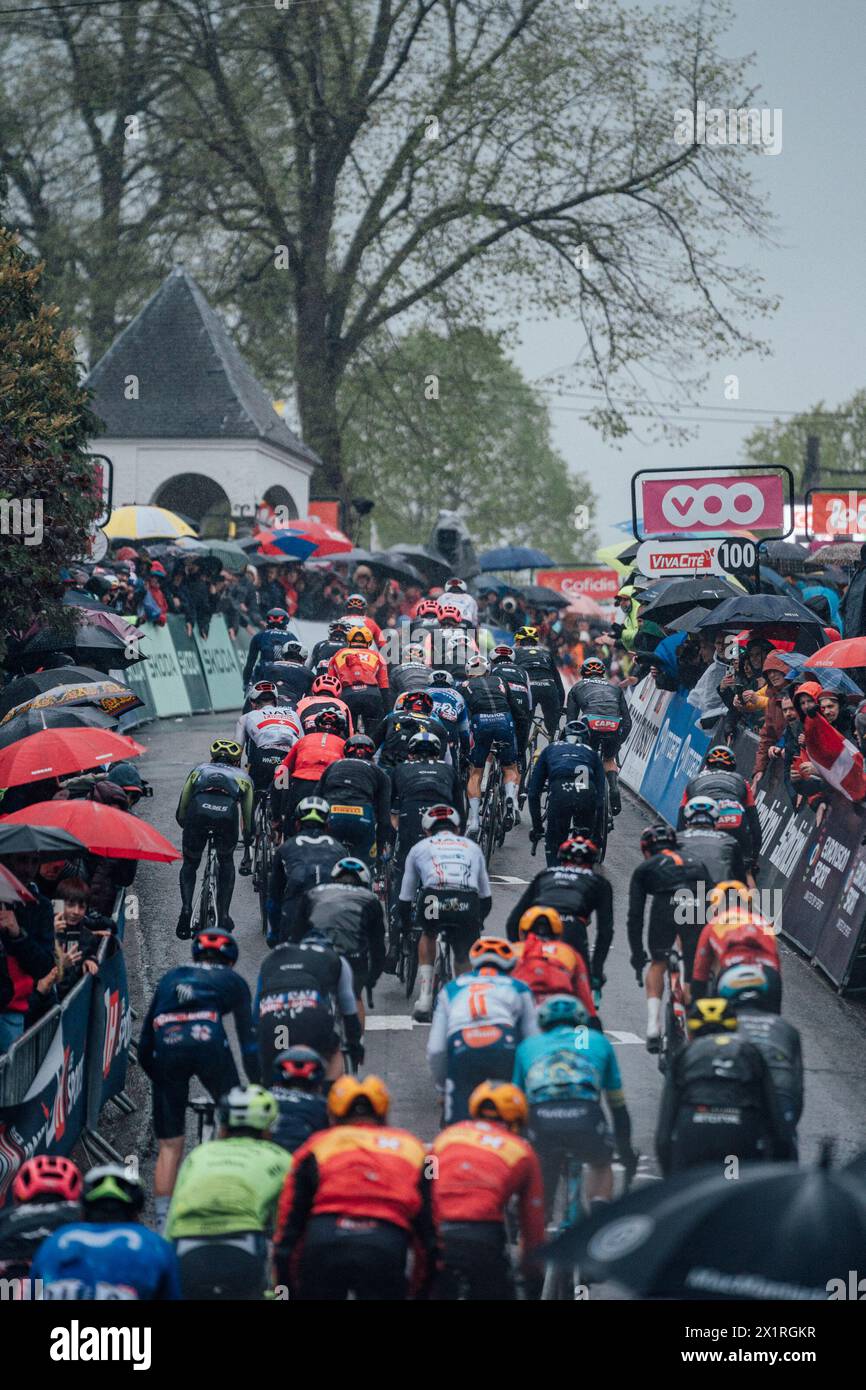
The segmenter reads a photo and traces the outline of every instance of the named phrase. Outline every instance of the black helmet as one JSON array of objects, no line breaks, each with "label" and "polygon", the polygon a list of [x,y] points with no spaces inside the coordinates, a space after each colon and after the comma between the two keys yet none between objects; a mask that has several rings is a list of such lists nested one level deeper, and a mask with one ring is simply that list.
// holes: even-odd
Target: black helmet
[{"label": "black helmet", "polygon": [[597,657],[588,657],[583,662],[581,666],[581,676],[587,678],[605,678],[607,674],[606,668],[603,661]]},{"label": "black helmet", "polygon": [[560,740],[572,743],[587,743],[590,738],[590,730],[588,721],[581,716],[566,722],[560,735]]},{"label": "black helmet", "polygon": [[320,1054],[310,1047],[303,1045],[295,1045],[280,1053],[274,1059],[271,1079],[273,1084],[283,1084],[303,1090],[318,1091],[325,1081],[326,1065]]},{"label": "black helmet", "polygon": [[350,758],[362,759],[366,761],[371,761],[375,755],[376,747],[374,741],[368,735],[361,733],[356,733],[346,740],[343,752],[345,757]]},{"label": "black helmet", "polygon": [[407,750],[410,756],[427,760],[437,760],[441,757],[442,747],[440,739],[430,731],[422,730],[412,736],[409,741]]},{"label": "black helmet", "polygon": [[278,607],[269,609],[266,615],[267,626],[282,627],[289,623],[289,614],[285,609]]},{"label": "black helmet", "polygon": [[709,749],[703,765],[708,768],[719,768],[731,771],[736,771],[736,758],[732,749],[727,744],[715,745]]},{"label": "black helmet", "polygon": [[300,642],[293,640],[283,645],[280,651],[280,658],[284,660],[296,662],[305,662],[308,655],[307,651]]},{"label": "black helmet", "polygon": [[641,833],[640,842],[640,850],[655,850],[667,847],[674,848],[677,844],[677,838],[675,830],[663,822],[645,826]]},{"label": "black helmet", "polygon": [[193,960],[197,961],[212,953],[216,955],[222,963],[233,967],[238,960],[238,943],[230,932],[216,928],[199,930],[192,939],[191,947]]}]

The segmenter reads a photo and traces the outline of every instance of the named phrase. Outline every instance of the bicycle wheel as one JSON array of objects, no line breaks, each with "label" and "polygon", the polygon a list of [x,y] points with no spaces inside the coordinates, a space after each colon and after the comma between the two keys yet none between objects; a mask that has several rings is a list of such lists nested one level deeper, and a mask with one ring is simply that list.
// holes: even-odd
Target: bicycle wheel
[{"label": "bicycle wheel", "polygon": [[452,951],[450,941],[446,932],[440,932],[437,938],[436,955],[434,967],[433,986],[433,999],[434,1007],[441,989],[453,978]]},{"label": "bicycle wheel", "polygon": [[601,862],[605,859],[610,825],[609,792],[607,781],[605,779],[604,799],[604,803],[599,822],[600,827],[599,832],[599,858]]},{"label": "bicycle wheel", "polygon": [[262,933],[266,936],[268,929],[268,904],[269,884],[271,868],[272,844],[266,823],[263,818],[260,844],[258,852],[259,858],[258,896]]},{"label": "bicycle wheel", "polygon": [[[551,1235],[558,1235],[576,1224],[581,1215],[582,1164],[570,1155],[561,1167],[554,1204],[554,1227]],[[575,1301],[578,1287],[578,1272],[576,1267],[547,1264],[541,1294],[542,1301]]]},{"label": "bicycle wheel", "polygon": [[401,977],[404,981],[405,994],[407,999],[412,999],[418,970],[418,958],[417,954],[418,940],[418,934],[413,931],[404,934],[401,940],[401,955],[403,966],[403,971]]}]

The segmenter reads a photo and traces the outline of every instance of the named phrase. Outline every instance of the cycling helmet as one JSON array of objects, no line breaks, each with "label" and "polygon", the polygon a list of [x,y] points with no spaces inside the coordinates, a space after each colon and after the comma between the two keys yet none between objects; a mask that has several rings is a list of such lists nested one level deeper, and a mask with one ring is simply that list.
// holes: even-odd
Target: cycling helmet
[{"label": "cycling helmet", "polygon": [[438,804],[427,808],[423,815],[421,823],[423,832],[428,835],[434,833],[437,829],[449,826],[455,831],[459,831],[460,825],[460,818],[456,809],[450,805]]},{"label": "cycling helmet", "polygon": [[465,580],[455,576],[447,579],[445,583],[445,591],[448,593],[467,593],[467,586]]},{"label": "cycling helmet", "polygon": [[422,663],[426,665],[426,652],[423,643],[417,641],[406,644],[402,651],[401,658],[402,662]]},{"label": "cycling helmet", "polygon": [[745,883],[735,880],[723,880],[714,885],[706,894],[707,917],[716,916],[723,913],[752,915],[752,892]]},{"label": "cycling helmet", "polygon": [[736,758],[732,749],[726,745],[722,744],[711,747],[706,756],[704,766],[708,768],[718,767],[725,770],[736,771]]},{"label": "cycling helmet", "polygon": [[330,811],[330,803],[322,797],[310,796],[302,799],[297,805],[295,815],[297,824],[309,824],[313,823],[325,825],[329,819]]},{"label": "cycling helmet", "polygon": [[308,652],[300,642],[292,640],[284,644],[280,650],[280,659],[295,662],[305,662],[308,656]]},{"label": "cycling helmet", "polygon": [[331,878],[336,881],[345,875],[353,875],[357,880],[359,885],[370,888],[372,884],[372,877],[368,868],[362,860],[353,856],[347,856],[340,859],[331,870]]},{"label": "cycling helmet", "polygon": [[303,1045],[295,1045],[277,1055],[274,1060],[271,1079],[273,1084],[284,1084],[312,1091],[320,1089],[324,1082],[326,1073],[326,1065],[320,1054],[310,1047]]},{"label": "cycling helmet", "polygon": [[576,996],[568,994],[556,994],[545,997],[539,1004],[536,1017],[540,1029],[544,1031],[562,1025],[577,1027],[588,1023],[590,1016],[584,1004]]},{"label": "cycling helmet", "polygon": [[462,615],[460,610],[457,606],[446,603],[440,603],[437,608],[437,615],[441,626],[459,626],[462,622]]},{"label": "cycling helmet", "polygon": [[512,970],[517,962],[517,954],[512,944],[504,938],[491,936],[481,936],[474,941],[469,952],[469,961],[472,968],[492,967],[505,972]]},{"label": "cycling helmet", "polygon": [[664,823],[657,823],[646,827],[641,831],[640,844],[641,850],[653,851],[667,847],[675,847],[677,843],[677,837],[674,829]]},{"label": "cycling helmet", "polygon": [[344,638],[348,629],[346,622],[342,619],[338,619],[330,622],[328,626],[329,637],[335,639],[340,639]]},{"label": "cycling helmet", "polygon": [[334,697],[338,697],[342,694],[343,686],[341,680],[337,677],[332,675],[325,674],[315,677],[312,683],[311,690],[311,695],[329,695]]},{"label": "cycling helmet", "polygon": [[528,1116],[528,1107],[526,1097],[523,1091],[513,1083],[497,1080],[487,1080],[476,1087],[469,1098],[469,1113],[472,1118],[498,1121],[513,1129],[519,1129],[526,1123]]},{"label": "cycling helmet", "polygon": [[382,1123],[387,1119],[390,1102],[390,1094],[386,1085],[378,1076],[368,1075],[362,1080],[355,1076],[343,1075],[334,1082],[328,1094],[328,1112],[333,1121],[342,1122],[357,1118],[370,1118]]},{"label": "cycling helmet", "polygon": [[521,916],[518,926],[519,935],[521,939],[530,933],[545,937],[562,937],[564,930],[564,924],[558,911],[553,908],[538,905],[530,908]]},{"label": "cycling helmet", "polygon": [[500,644],[495,646],[490,656],[491,664],[496,664],[504,662],[511,662],[514,658],[514,649],[510,646],[506,644]]},{"label": "cycling helmet", "polygon": [[373,636],[370,630],[366,626],[360,625],[356,625],[349,629],[346,638],[347,645],[351,647],[370,647],[373,642]]},{"label": "cycling helmet", "polygon": [[584,678],[605,678],[607,673],[603,660],[596,657],[589,657],[584,660],[581,666],[581,676]]},{"label": "cycling helmet", "polygon": [[690,1010],[687,1019],[687,1029],[690,1037],[735,1031],[737,1027],[737,1016],[729,1002],[726,998],[713,997],[698,999]]},{"label": "cycling helmet", "polygon": [[711,797],[699,795],[691,798],[683,808],[682,817],[685,826],[704,825],[714,828],[719,816],[719,810],[718,803]]},{"label": "cycling helmet", "polygon": [[346,598],[344,606],[346,613],[355,613],[366,614],[368,609],[368,603],[366,598],[360,593],[353,593]]},{"label": "cycling helmet", "polygon": [[482,677],[488,674],[490,669],[489,664],[485,658],[479,655],[472,655],[466,662],[465,669],[467,678]]},{"label": "cycling helmet", "polygon": [[425,617],[438,617],[440,606],[436,599],[429,597],[425,597],[420,600],[417,605],[415,611],[415,617],[419,619]]},{"label": "cycling helmet", "polygon": [[212,762],[239,766],[242,756],[242,748],[237,742],[231,739],[216,739],[210,747],[210,757]]},{"label": "cycling helmet", "polygon": [[412,736],[408,743],[407,751],[410,757],[421,758],[427,760],[437,760],[441,757],[442,747],[440,739],[430,731],[422,730]]},{"label": "cycling helmet", "polygon": [[83,1188],[82,1174],[76,1164],[66,1157],[40,1154],[25,1161],[18,1170],[12,1185],[12,1194],[14,1202],[20,1205],[32,1202],[57,1200],[75,1202],[80,1199]]},{"label": "cycling helmet", "polygon": [[341,730],[345,730],[345,720],[340,711],[335,709],[326,708],[319,711],[315,716],[313,721],[314,729],[320,732],[329,732],[338,734]]},{"label": "cycling helmet", "polygon": [[528,625],[524,625],[517,629],[514,635],[514,640],[517,645],[534,644],[538,642],[539,636],[539,631],[536,626]]},{"label": "cycling helmet", "polygon": [[197,961],[203,958],[207,953],[213,953],[217,955],[222,963],[232,966],[237,962],[239,952],[237,942],[231,933],[214,928],[199,930],[192,939],[191,947],[193,960]]},{"label": "cycling helmet", "polygon": [[218,1124],[228,1130],[252,1130],[263,1132],[270,1130],[278,1117],[278,1104],[272,1094],[261,1085],[251,1084],[246,1086],[236,1085],[219,1099],[217,1110]]},{"label": "cycling helmet", "polygon": [[356,733],[346,740],[343,751],[344,757],[360,759],[370,761],[374,758],[376,747],[372,739],[368,735],[361,733]]},{"label": "cycling helmet", "polygon": [[434,702],[433,698],[426,689],[405,691],[398,699],[398,705],[401,710],[408,710],[414,713],[431,714],[434,707]]},{"label": "cycling helmet", "polygon": [[599,847],[587,836],[577,835],[569,838],[560,845],[557,854],[558,862],[563,865],[573,864],[578,865],[591,865],[595,863],[599,854]]},{"label": "cycling helmet", "polygon": [[250,700],[255,703],[261,700],[275,700],[278,694],[276,685],[272,682],[268,681],[259,681],[251,689],[249,695]]},{"label": "cycling helmet", "polygon": [[282,627],[289,623],[289,614],[285,609],[278,607],[269,609],[266,615],[266,621],[268,626],[277,627]]},{"label": "cycling helmet", "polygon": [[454,683],[454,677],[449,671],[442,669],[431,672],[431,686],[436,687],[453,687]]},{"label": "cycling helmet", "polygon": [[585,717],[581,716],[566,722],[560,735],[560,741],[572,743],[587,743],[590,739],[590,727]]},{"label": "cycling helmet", "polygon": [[92,1208],[102,1203],[115,1204],[128,1208],[132,1214],[137,1214],[143,1207],[145,1199],[144,1187],[140,1180],[120,1164],[110,1163],[91,1168],[83,1178],[83,1201],[86,1208]]},{"label": "cycling helmet", "polygon": [[735,1009],[742,1005],[753,1004],[763,1008],[771,1008],[772,1003],[770,983],[763,963],[757,962],[740,964],[727,968],[721,975],[717,983],[717,992],[720,997],[729,1000]]}]

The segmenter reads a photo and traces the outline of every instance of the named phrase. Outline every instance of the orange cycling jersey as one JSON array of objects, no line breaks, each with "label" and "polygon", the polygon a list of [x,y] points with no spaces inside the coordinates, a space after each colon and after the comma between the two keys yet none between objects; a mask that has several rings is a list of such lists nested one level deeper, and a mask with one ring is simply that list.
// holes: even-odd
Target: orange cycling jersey
[{"label": "orange cycling jersey", "polygon": [[525,1253],[539,1246],[545,1239],[543,1188],[540,1166],[534,1150],[526,1140],[505,1130],[503,1126],[483,1121],[469,1120],[449,1126],[438,1135],[431,1150],[434,1159],[433,1210],[437,1227],[443,1222],[503,1222],[506,1207],[512,1197],[518,1197],[521,1234]]},{"label": "orange cycling jersey", "polygon": [[360,686],[377,686],[384,691],[388,689],[389,681],[387,664],[379,652],[368,648],[359,648],[347,647],[341,649],[331,657],[327,674],[338,677],[345,687]]},{"label": "orange cycling jersey", "polygon": [[295,713],[303,728],[316,714],[326,710],[336,710],[347,720],[347,725],[350,735],[353,731],[352,716],[346,703],[337,697],[328,695],[309,695],[302,698],[296,706]]},{"label": "orange cycling jersey", "polygon": [[589,975],[582,955],[566,943],[558,939],[543,939],[530,932],[524,942],[513,945],[520,958],[513,972],[513,977],[524,982],[533,992],[537,1003],[548,994],[559,992],[573,993],[581,1002],[591,1017],[596,1015]]},{"label": "orange cycling jersey", "polygon": [[342,757],[345,744],[345,740],[337,735],[324,732],[314,732],[303,736],[283,759],[275,773],[275,784],[281,786],[281,778],[288,774],[294,779],[306,780],[318,782],[325,768]]},{"label": "orange cycling jersey", "polygon": [[777,938],[772,923],[758,915],[732,911],[723,914],[705,925],[701,932],[696,951],[692,977],[696,982],[705,982],[713,975],[719,975],[728,967],[736,964],[762,962],[778,971],[780,967]]}]

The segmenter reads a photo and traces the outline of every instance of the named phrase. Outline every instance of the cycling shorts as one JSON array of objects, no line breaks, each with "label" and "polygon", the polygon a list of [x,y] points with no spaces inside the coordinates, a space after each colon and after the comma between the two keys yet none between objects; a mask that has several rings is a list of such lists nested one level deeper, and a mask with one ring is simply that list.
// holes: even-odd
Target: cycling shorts
[{"label": "cycling shorts", "polygon": [[489,1079],[510,1081],[513,1072],[516,1038],[514,1031],[497,1025],[484,1024],[465,1028],[448,1038],[447,1078],[445,1091],[443,1120],[446,1125],[469,1119],[469,1099],[476,1086]]},{"label": "cycling shorts", "polygon": [[441,1258],[431,1297],[435,1300],[454,1301],[461,1299],[484,1301],[513,1301],[516,1295],[503,1222],[463,1221],[459,1222],[440,1222],[438,1229],[441,1246]]},{"label": "cycling shorts", "polygon": [[[472,745],[469,756],[471,766],[482,769],[492,751],[501,764],[510,765],[517,763],[518,755],[514,724],[510,713],[504,712],[474,714],[471,718]],[[493,744],[501,745],[494,750]]]},{"label": "cycling shorts", "polygon": [[403,1301],[407,1295],[407,1258],[410,1238],[408,1232],[391,1222],[341,1215],[312,1215],[307,1224],[295,1281],[292,1286],[292,1297],[300,1301],[345,1301],[350,1294],[360,1301]]},{"label": "cycling shorts", "polygon": [[608,1129],[600,1102],[593,1100],[565,1099],[541,1101],[531,1104],[527,1136],[544,1163],[555,1158],[558,1163],[569,1154],[584,1163],[597,1167],[608,1166],[614,1151],[613,1139]]},{"label": "cycling shorts", "polygon": [[184,1134],[186,1125],[186,1111],[190,1082],[195,1076],[215,1101],[238,1084],[239,1078],[231,1052],[228,1047],[214,1047],[210,1044],[195,1048],[190,1048],[155,1056],[150,1072],[153,1094],[153,1123],[157,1139],[178,1138]]},{"label": "cycling shorts", "polygon": [[212,816],[195,806],[195,798],[187,812],[183,827],[181,848],[184,856],[199,861],[206,847],[209,835],[213,835],[218,856],[224,858],[233,852],[238,841],[239,827],[237,808],[235,803],[228,803],[231,814],[225,817]]},{"label": "cycling shorts", "polygon": [[349,955],[345,957],[352,971],[353,983],[353,992],[356,999],[360,999],[364,990],[371,981],[371,976],[369,956],[364,953]]},{"label": "cycling shorts", "polygon": [[755,1110],[736,1107],[697,1107],[683,1106],[677,1113],[671,1135],[670,1171],[675,1172],[701,1164],[721,1161],[732,1155],[743,1161],[760,1161],[769,1158],[769,1146],[763,1121]]},{"label": "cycling shorts", "polygon": [[266,1285],[267,1263],[267,1239],[260,1231],[203,1237],[182,1237],[175,1242],[183,1300],[225,1300],[256,1301],[262,1298]]},{"label": "cycling shorts", "polygon": [[[414,910],[414,924],[427,935],[436,936],[441,929],[447,931],[455,951],[457,942],[468,942],[467,949],[479,935],[481,922],[479,896],[472,890],[431,888],[420,888],[416,898]],[[457,955],[465,954],[457,949]]]},{"label": "cycling shorts", "polygon": [[286,755],[287,750],[274,747],[260,748],[251,743],[248,748],[248,769],[254,788],[258,792],[269,790],[273,784],[274,773]]},{"label": "cycling shorts", "polygon": [[[287,1010],[283,1015],[265,1021],[259,1020],[258,1037],[260,1062],[263,1075],[271,1076],[275,1056],[286,1048],[302,1045],[311,1047],[327,1060],[334,1056],[340,1044],[333,1015],[328,1009],[320,1007],[302,1008],[295,1015]],[[286,1031],[278,1034],[277,1029]]]},{"label": "cycling shorts", "polygon": [[376,836],[376,828],[373,808],[368,804],[351,804],[340,802],[331,804],[328,827],[329,833],[344,844],[350,852],[369,863]]}]

